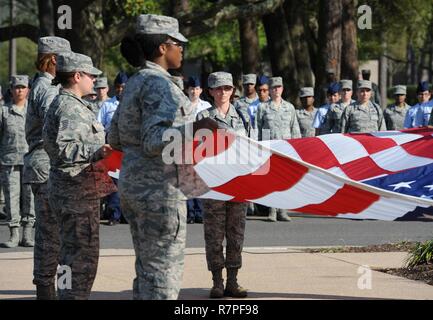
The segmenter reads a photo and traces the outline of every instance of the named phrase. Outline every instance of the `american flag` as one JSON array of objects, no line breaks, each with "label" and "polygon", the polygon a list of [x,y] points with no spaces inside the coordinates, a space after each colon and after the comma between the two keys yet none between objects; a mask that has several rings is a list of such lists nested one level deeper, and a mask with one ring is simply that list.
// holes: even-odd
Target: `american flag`
[{"label": "american flag", "polygon": [[[301,213],[355,219],[400,220],[413,219],[433,215],[433,130],[428,128],[417,128],[399,131],[388,131],[358,134],[332,134],[309,138],[265,141],[258,142],[251,139],[226,132],[223,137],[217,133],[206,138],[207,142],[196,145],[193,166],[196,173],[207,188],[207,192],[201,191],[199,197],[226,201],[251,202]],[[120,164],[110,164],[111,170],[115,171]],[[117,163],[120,159],[117,153]]]},{"label": "american flag", "polygon": [[[194,169],[211,190],[200,197],[231,201],[247,201],[301,213],[357,219],[402,220],[432,214],[433,182],[433,130],[428,128],[419,128],[400,131],[389,131],[359,134],[332,134],[309,138],[257,142],[244,137],[234,136],[223,149],[208,155],[195,164]],[[233,158],[239,158],[235,163],[226,163]]]}]

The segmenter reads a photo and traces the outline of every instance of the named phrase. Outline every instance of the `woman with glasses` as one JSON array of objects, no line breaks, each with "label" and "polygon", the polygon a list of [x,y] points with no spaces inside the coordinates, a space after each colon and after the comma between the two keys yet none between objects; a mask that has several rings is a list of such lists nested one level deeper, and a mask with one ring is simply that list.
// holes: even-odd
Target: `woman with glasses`
[{"label": "woman with glasses", "polygon": [[[165,150],[169,144],[179,150],[192,140],[192,134],[199,128],[216,128],[216,124],[208,120],[193,124],[194,111],[189,100],[176,83],[176,79],[167,72],[168,69],[178,69],[181,65],[183,53],[183,44],[188,41],[179,31],[177,20],[171,17],[150,14],[138,16],[135,33],[122,39],[121,53],[132,66],[141,68],[138,72],[130,77],[125,87],[119,107],[113,117],[108,137],[109,143],[116,149],[123,151],[123,161],[118,183],[122,212],[129,224],[136,256],[136,277],[133,282],[133,299],[177,299],[180,289],[184,266],[184,252],[186,237],[186,197],[180,187],[189,177],[181,176],[188,169],[172,159]],[[172,136],[179,137],[177,141],[170,141]]]},{"label": "woman with glasses", "polygon": [[[243,245],[244,238],[247,203],[227,202],[207,199],[203,199],[204,217],[204,228],[206,255],[208,270],[212,272],[213,286],[210,292],[210,298],[222,298],[223,296],[236,297],[246,297],[248,292],[237,283],[237,274],[242,264],[241,254]],[[248,136],[250,132],[250,124],[248,114],[241,110],[235,108],[229,101],[234,89],[232,77],[231,73],[221,72],[216,72],[209,75],[208,79],[209,93],[213,97],[214,102],[212,107],[201,112],[197,116],[197,120],[209,118],[214,120],[218,123],[218,127],[234,130],[237,134],[241,135]],[[223,282],[222,271],[225,266],[227,273],[227,280],[225,288]],[[223,242],[225,237],[226,239],[226,257],[224,257],[223,250]]]},{"label": "woman with glasses", "polygon": [[109,156],[112,150],[110,146],[105,144],[104,127],[97,121],[92,108],[82,97],[92,92],[95,77],[102,72],[94,67],[90,57],[76,53],[57,56],[56,75],[55,80],[62,85],[59,94],[51,104],[46,116],[43,131],[43,138],[44,148],[48,154],[51,166],[48,183],[49,201],[51,209],[56,213],[60,229],[61,246],[59,263],[65,271],[70,281],[59,281],[58,290],[60,299],[88,299],[96,274],[99,255],[99,215],[100,199],[115,190],[113,183],[99,160]]},{"label": "woman with glasses", "polygon": [[358,98],[356,102],[351,104],[344,109],[341,120],[341,133],[366,133],[385,130],[385,124],[381,107],[377,104],[371,101],[372,89],[372,82],[365,80],[359,80],[358,83],[357,96]]}]

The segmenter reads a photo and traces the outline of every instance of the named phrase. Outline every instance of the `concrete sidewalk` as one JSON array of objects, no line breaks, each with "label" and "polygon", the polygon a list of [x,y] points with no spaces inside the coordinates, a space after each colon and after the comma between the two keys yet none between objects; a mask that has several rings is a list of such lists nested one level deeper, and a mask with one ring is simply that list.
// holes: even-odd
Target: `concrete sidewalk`
[{"label": "concrete sidewalk", "polygon": [[[382,273],[374,270],[380,268],[400,268],[406,256],[405,252],[377,253],[305,253],[299,248],[286,248],[268,247],[266,248],[244,248],[243,257],[243,267],[239,274],[239,283],[249,290],[249,299],[335,299],[339,300],[352,299],[426,299],[433,300],[433,287],[423,283]],[[91,299],[115,299],[123,300],[132,298],[132,281],[135,275],[134,268],[134,250],[105,249],[101,251],[97,276],[92,291]],[[32,284],[32,275],[33,261],[31,252],[0,253],[0,299],[34,299],[36,289]],[[183,283],[179,298],[187,300],[191,299],[198,300],[207,299],[212,282],[211,275],[207,270],[204,249],[187,249],[185,257],[185,269]]]}]

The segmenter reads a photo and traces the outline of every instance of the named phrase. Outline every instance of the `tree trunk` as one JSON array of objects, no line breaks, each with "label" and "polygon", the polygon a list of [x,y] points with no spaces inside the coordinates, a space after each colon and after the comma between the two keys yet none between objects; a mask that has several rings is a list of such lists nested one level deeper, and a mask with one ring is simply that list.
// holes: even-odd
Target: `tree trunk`
[{"label": "tree trunk", "polygon": [[[108,42],[105,40],[109,39],[108,34],[110,30],[106,29],[107,25],[99,26],[96,22],[97,18],[104,17],[104,10],[110,10],[106,8],[102,0],[94,1],[83,10],[82,6],[83,4],[77,1],[68,1],[67,6],[68,4],[71,8],[73,16],[72,21],[72,29],[60,30],[56,27],[56,34],[69,40],[73,51],[85,54],[91,57],[94,65],[99,66],[101,65],[104,53],[109,46]],[[54,0],[54,9],[56,13],[58,6],[63,4],[67,1],[59,0]],[[73,14],[77,12],[81,14]]]},{"label": "tree trunk", "polygon": [[325,0],[319,0],[319,46],[318,50],[320,55],[319,59],[320,63],[318,66],[318,72],[316,75],[317,81],[316,85],[325,85],[326,81],[326,70],[330,68],[335,69],[336,80],[340,78],[341,55],[342,43],[342,0],[335,0],[331,1]]},{"label": "tree trunk", "polygon": [[283,93],[284,97],[292,101],[295,101],[297,97],[297,74],[293,50],[287,23],[285,17],[284,12],[281,6],[272,13],[265,15],[262,17],[267,40],[268,48],[272,71],[274,76],[279,76],[283,77],[284,85],[285,89]]},{"label": "tree trunk", "polygon": [[55,19],[52,18],[55,17],[53,10],[53,5],[52,0],[38,0],[38,12],[40,31],[39,29],[39,34],[41,37],[46,36],[53,36],[55,33],[55,29],[54,25]]},{"label": "tree trunk", "polygon": [[284,6],[285,14],[291,40],[292,40],[294,56],[296,63],[297,78],[299,87],[313,86],[312,70],[308,44],[311,41],[313,41],[305,31],[305,26],[304,22],[305,14],[304,1],[300,0],[294,0],[292,1],[285,1]]},{"label": "tree trunk", "polygon": [[355,83],[358,77],[359,65],[358,60],[357,37],[356,14],[357,0],[342,0],[343,11],[342,22],[342,44],[341,67],[341,79],[351,79]]},{"label": "tree trunk", "polygon": [[260,53],[258,33],[257,23],[255,19],[241,18],[239,21],[239,26],[240,40],[242,63],[242,70],[243,74],[253,73],[257,73],[259,71]]},{"label": "tree trunk", "polygon": [[416,57],[414,49],[412,42],[410,42],[408,46],[408,67],[409,71],[408,80],[410,84],[414,84],[417,83],[418,79],[417,80],[416,61]]},{"label": "tree trunk", "polygon": [[[11,37],[9,43],[9,80],[13,74],[14,76],[17,72],[16,60],[16,39],[15,39]],[[15,20],[16,14],[15,0],[10,0],[10,26],[12,27]]]},{"label": "tree trunk", "polygon": [[380,55],[379,68],[379,89],[381,105],[382,108],[385,108],[387,104],[387,84],[388,64],[388,60],[386,56],[387,52],[387,48],[386,37],[383,33],[382,36],[382,41],[383,51],[381,57]]},{"label": "tree trunk", "polygon": [[175,17],[181,12],[188,12],[189,10],[189,0],[172,0],[170,1],[171,5],[171,10],[170,15],[175,16]]}]

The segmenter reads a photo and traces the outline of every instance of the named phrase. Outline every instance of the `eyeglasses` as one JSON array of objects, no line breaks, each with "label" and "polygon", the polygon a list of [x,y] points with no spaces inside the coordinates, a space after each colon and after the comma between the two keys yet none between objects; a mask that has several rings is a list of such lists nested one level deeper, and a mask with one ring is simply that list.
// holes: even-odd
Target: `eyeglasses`
[{"label": "eyeglasses", "polygon": [[174,45],[180,48],[183,48],[183,44],[179,42],[175,42],[174,41],[170,42],[164,42],[164,44],[173,45]]},{"label": "eyeglasses", "polygon": [[221,91],[229,92],[229,91],[233,90],[233,87],[229,86],[220,86],[222,87],[218,87],[214,88],[214,90]]},{"label": "eyeglasses", "polygon": [[83,72],[79,72],[82,76],[83,74],[87,76],[91,79],[93,80],[96,79],[96,76],[82,71]]}]

